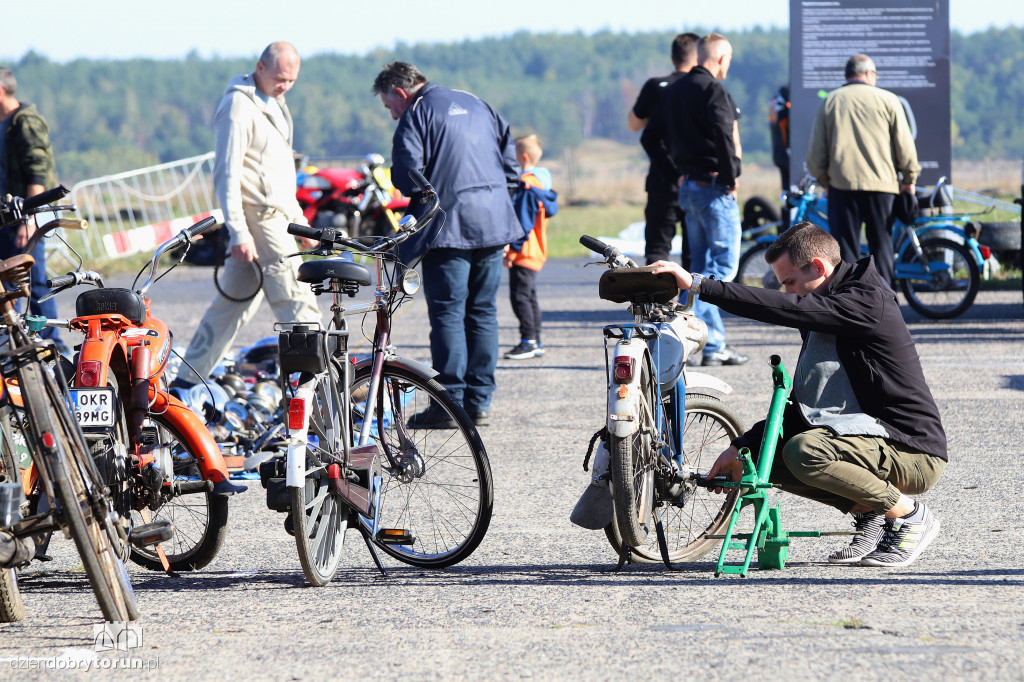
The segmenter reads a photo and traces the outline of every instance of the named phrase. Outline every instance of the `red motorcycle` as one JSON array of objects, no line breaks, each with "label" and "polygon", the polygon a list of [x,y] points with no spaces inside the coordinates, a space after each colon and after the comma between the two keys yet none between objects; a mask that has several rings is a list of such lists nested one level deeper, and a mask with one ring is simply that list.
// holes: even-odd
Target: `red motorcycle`
[{"label": "red motorcycle", "polygon": [[330,227],[343,231],[344,236],[353,237],[369,234],[386,235],[397,232],[398,222],[408,207],[409,200],[401,196],[391,182],[389,169],[384,167],[384,158],[378,154],[369,154],[358,170],[349,168],[312,168],[313,172],[300,174],[297,193],[297,199],[310,226],[320,229]]}]

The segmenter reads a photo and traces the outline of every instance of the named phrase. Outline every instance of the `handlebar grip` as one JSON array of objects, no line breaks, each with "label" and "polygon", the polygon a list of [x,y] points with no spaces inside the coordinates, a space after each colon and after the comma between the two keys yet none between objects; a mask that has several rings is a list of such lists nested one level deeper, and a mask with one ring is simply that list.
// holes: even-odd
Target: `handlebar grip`
[{"label": "handlebar grip", "polygon": [[59,276],[46,280],[46,286],[51,289],[55,289],[67,287],[75,284],[76,278],[74,274],[69,274],[65,275]]},{"label": "handlebar grip", "polygon": [[411,169],[409,172],[409,176],[421,191],[426,192],[435,193],[435,191],[423,174],[418,169]]},{"label": "handlebar grip", "polygon": [[45,205],[53,203],[59,200],[71,192],[65,187],[59,184],[59,186],[45,191],[31,197],[23,199],[23,208],[26,213]]},{"label": "handlebar grip", "polygon": [[579,242],[593,252],[605,255],[608,250],[612,248],[608,245],[593,237],[586,235],[582,235],[579,240]]},{"label": "handlebar grip", "polygon": [[209,216],[196,223],[185,230],[188,234],[190,238],[198,236],[209,229],[217,223],[216,218],[212,216]]},{"label": "handlebar grip", "polygon": [[294,223],[290,223],[287,228],[288,233],[294,236],[310,239],[321,240],[322,234],[321,230],[304,225]]}]

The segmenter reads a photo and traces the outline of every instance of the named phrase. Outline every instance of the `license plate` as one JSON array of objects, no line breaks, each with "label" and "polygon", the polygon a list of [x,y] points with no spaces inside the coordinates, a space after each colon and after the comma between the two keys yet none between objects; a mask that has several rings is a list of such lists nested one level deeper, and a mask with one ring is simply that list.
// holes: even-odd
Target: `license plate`
[{"label": "license plate", "polygon": [[92,389],[77,388],[70,389],[71,409],[76,419],[82,427],[112,427],[115,423],[115,396],[113,388],[96,388]]}]

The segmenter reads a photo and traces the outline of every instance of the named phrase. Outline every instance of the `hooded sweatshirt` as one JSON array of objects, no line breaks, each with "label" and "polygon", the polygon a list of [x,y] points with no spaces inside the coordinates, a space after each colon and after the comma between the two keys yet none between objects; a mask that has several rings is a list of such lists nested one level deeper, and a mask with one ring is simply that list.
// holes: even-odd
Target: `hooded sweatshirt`
[{"label": "hooded sweatshirt", "polygon": [[293,130],[292,118],[283,97],[275,99],[267,98],[258,91],[252,74],[238,75],[230,82],[215,114],[214,126],[216,138],[214,172],[215,192],[224,214],[225,225],[230,236],[230,247],[250,242],[252,238],[246,222],[243,206],[272,213],[276,212],[291,222],[305,223],[296,195],[297,183],[292,146]]}]

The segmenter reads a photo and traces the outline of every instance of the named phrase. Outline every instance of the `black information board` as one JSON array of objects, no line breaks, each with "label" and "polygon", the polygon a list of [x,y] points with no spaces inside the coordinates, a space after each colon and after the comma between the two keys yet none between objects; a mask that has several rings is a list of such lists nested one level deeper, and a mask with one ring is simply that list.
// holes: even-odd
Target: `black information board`
[{"label": "black information board", "polygon": [[922,172],[917,184],[932,185],[942,176],[951,177],[950,56],[949,0],[790,0],[790,42],[791,108],[790,112],[791,176],[794,183],[804,175],[806,155],[814,117],[825,96],[845,82],[844,67],[849,57],[861,53],[873,58],[878,74],[877,85],[903,98],[915,139]]}]

